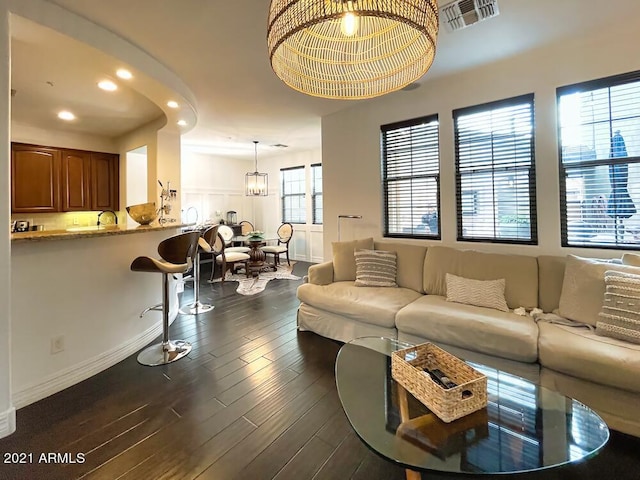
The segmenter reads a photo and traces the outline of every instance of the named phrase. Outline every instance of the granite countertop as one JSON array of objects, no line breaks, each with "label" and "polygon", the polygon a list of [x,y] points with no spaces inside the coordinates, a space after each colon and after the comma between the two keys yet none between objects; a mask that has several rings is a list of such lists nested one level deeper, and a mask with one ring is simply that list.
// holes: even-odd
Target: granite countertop
[{"label": "granite countertop", "polygon": [[63,240],[94,237],[98,237],[149,232],[154,231],[184,228],[192,226],[192,224],[172,223],[168,223],[164,225],[154,223],[150,225],[129,226],[125,225],[109,225],[78,227],[71,227],[65,230],[51,230],[20,232],[11,234],[11,243],[35,242],[42,241]]}]

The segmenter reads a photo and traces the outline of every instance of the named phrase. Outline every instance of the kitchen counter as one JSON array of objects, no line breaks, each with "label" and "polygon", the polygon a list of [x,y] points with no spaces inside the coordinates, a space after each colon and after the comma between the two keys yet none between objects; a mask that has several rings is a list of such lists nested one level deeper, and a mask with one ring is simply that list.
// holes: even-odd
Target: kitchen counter
[{"label": "kitchen counter", "polygon": [[[152,342],[162,333],[163,318],[160,311],[150,311],[140,319],[140,312],[150,306],[159,304],[163,297],[160,274],[131,271],[131,263],[138,255],[159,258],[157,249],[160,242],[184,230],[180,223],[168,223],[163,228],[158,225],[141,227],[112,226],[108,228],[76,231],[37,231],[14,234],[11,246],[11,337],[12,392],[14,405],[19,408],[59,391],[95,374],[126,358]],[[169,277],[169,322],[178,316],[179,295],[182,285],[179,275]],[[52,353],[52,340],[63,336],[63,350]]]},{"label": "kitchen counter", "polygon": [[71,227],[65,230],[51,230],[20,232],[11,234],[11,239],[12,243],[32,242],[45,241],[74,239],[92,237],[98,237],[149,232],[163,230],[172,230],[192,226],[192,224],[168,223],[163,226],[156,223],[149,225],[128,226],[126,225],[108,225],[75,227]]}]

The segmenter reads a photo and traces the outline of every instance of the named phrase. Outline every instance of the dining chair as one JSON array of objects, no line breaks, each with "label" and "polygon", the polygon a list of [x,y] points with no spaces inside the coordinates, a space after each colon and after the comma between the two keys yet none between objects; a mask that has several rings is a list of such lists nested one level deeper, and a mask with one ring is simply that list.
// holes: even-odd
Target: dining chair
[{"label": "dining chair", "polygon": [[255,230],[254,226],[251,222],[244,220],[239,223],[241,227],[241,229],[242,235],[246,235],[250,232]]},{"label": "dining chair", "polygon": [[267,255],[274,255],[274,261],[273,265],[276,269],[279,263],[279,258],[282,253],[286,253],[287,263],[290,267],[289,248],[289,243],[293,234],[293,228],[292,224],[285,222],[280,225],[277,231],[278,238],[277,245],[267,245],[260,248]]},{"label": "dining chair", "polygon": [[[251,257],[246,253],[235,251],[231,251],[226,247],[224,238],[218,229],[218,233],[215,241],[212,247],[212,252],[215,258],[215,264],[221,266],[221,282],[224,282],[225,276],[227,271],[231,270],[233,274],[238,263],[244,264],[245,270],[247,272],[247,263]],[[210,283],[214,281],[215,267],[214,265],[209,282]]]},{"label": "dining chair", "polygon": [[227,225],[220,225],[218,231],[222,236],[224,240],[225,244],[225,251],[229,253],[229,252],[233,252],[248,253],[250,250],[250,248],[246,246],[232,246],[232,240],[235,235],[232,228]]}]

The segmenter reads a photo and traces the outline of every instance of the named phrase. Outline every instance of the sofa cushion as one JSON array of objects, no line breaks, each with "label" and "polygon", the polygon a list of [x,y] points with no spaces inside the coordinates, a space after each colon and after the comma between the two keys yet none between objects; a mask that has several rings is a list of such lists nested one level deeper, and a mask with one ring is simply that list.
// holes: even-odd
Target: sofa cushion
[{"label": "sofa cushion", "polygon": [[355,251],[356,271],[356,276],[355,285],[359,287],[397,287],[396,278],[397,267],[396,266],[396,253],[391,251],[359,249]]},{"label": "sofa cushion", "polygon": [[537,257],[538,263],[539,308],[546,312],[552,312],[558,308],[562,289],[566,260],[566,256],[554,256],[542,255]]},{"label": "sofa cushion", "polygon": [[305,284],[298,286],[297,295],[300,301],[312,306],[332,313],[339,314],[354,320],[386,327],[391,327],[395,326],[396,313],[403,307],[419,298],[421,294],[409,289],[401,288],[372,287],[364,288],[358,287],[352,282],[336,282],[329,285],[321,285]]},{"label": "sofa cushion", "polygon": [[396,242],[374,241],[374,248],[380,250],[395,251],[397,258],[397,270],[396,281],[399,286],[411,289],[424,294],[423,281],[423,276],[424,260],[427,250],[427,246]]},{"label": "sofa cushion", "polygon": [[364,239],[341,242],[332,242],[333,258],[334,282],[347,281],[353,281],[356,277],[356,266],[354,253],[356,249],[373,249],[373,238]]},{"label": "sofa cushion", "polygon": [[508,307],[504,296],[505,286],[505,279],[491,280],[482,280],[468,279],[447,273],[446,278],[447,295],[446,300],[450,302],[455,302],[464,304],[490,308],[501,311],[508,311]]},{"label": "sofa cushion", "polygon": [[567,255],[566,265],[558,311],[559,315],[575,321],[595,326],[598,320],[604,297],[605,289],[604,273],[608,270],[612,270],[640,274],[640,268],[618,264],[603,260],[578,257],[573,255]]},{"label": "sofa cushion", "polygon": [[410,334],[474,351],[520,361],[533,362],[537,360],[537,348],[538,328],[532,318],[486,308],[447,302],[445,297],[437,295],[426,295],[401,309],[396,316],[396,325],[399,332]]},{"label": "sofa cushion", "polygon": [[446,273],[472,279],[483,280],[505,279],[505,296],[509,308],[514,309],[519,307],[532,308],[537,307],[538,297],[538,266],[536,257],[532,256],[486,253],[470,250],[460,250],[448,247],[430,246],[427,251],[425,258],[424,271],[424,289],[426,293],[446,296]]},{"label": "sofa cushion", "polygon": [[602,384],[633,391],[640,392],[640,345],[597,335],[590,329],[572,327],[544,322],[539,322],[539,356],[541,366],[569,375]]},{"label": "sofa cushion", "polygon": [[608,270],[605,274],[605,280],[606,290],[603,304],[596,327],[596,334],[607,336],[640,344],[640,275],[636,275]]}]

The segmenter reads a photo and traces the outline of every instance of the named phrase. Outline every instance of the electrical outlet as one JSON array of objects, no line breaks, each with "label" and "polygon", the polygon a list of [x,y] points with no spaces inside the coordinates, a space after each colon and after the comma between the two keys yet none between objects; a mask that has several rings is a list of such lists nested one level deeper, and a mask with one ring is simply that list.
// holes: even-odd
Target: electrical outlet
[{"label": "electrical outlet", "polygon": [[63,335],[59,335],[51,338],[50,353],[53,354],[59,353],[63,351],[65,347],[64,342],[64,337]]},{"label": "electrical outlet", "polygon": [[73,219],[73,225],[78,225],[79,223],[79,218],[76,216],[74,216]]}]

